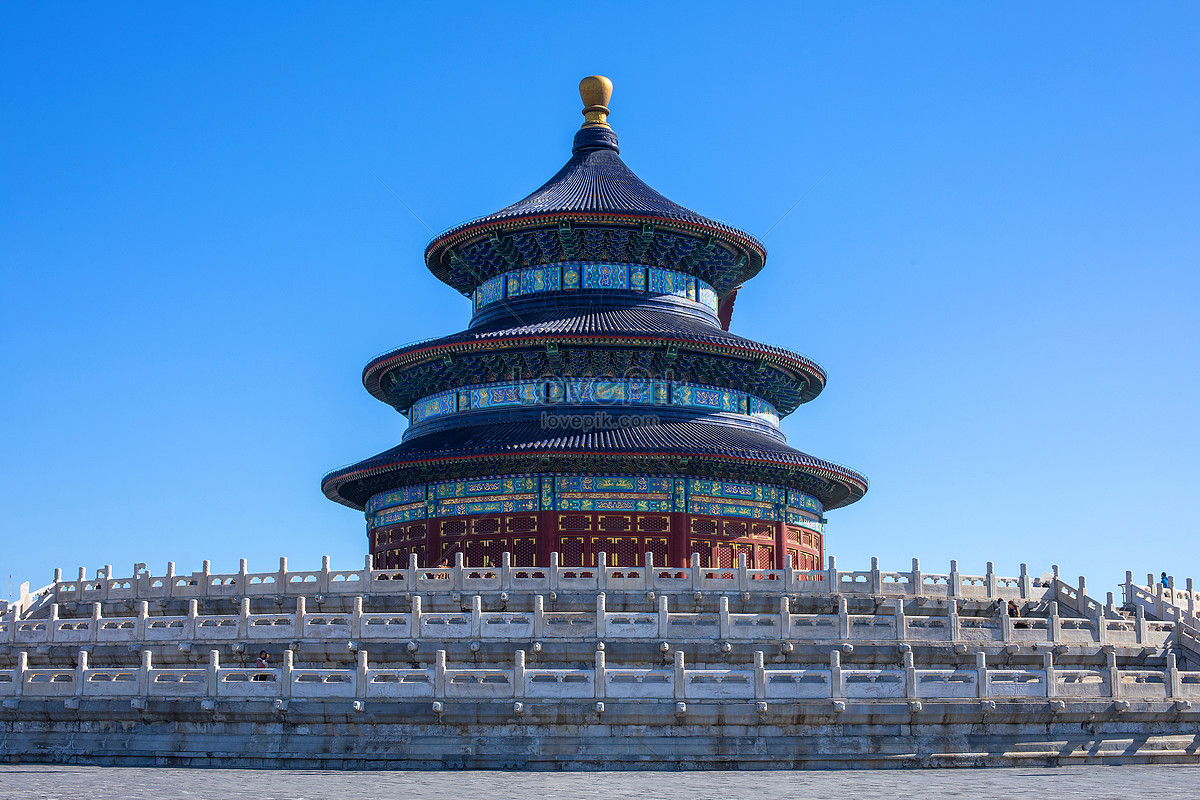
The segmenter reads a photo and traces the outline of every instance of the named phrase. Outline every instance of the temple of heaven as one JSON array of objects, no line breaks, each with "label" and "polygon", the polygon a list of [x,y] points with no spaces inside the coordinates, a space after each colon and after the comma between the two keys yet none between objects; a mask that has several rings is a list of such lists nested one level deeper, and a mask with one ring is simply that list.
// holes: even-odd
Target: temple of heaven
[{"label": "temple of heaven", "polygon": [[827,381],[823,368],[801,355],[729,333],[735,293],[764,267],[766,249],[752,235],[678,206],[640,180],[621,160],[617,136],[607,123],[612,83],[595,75],[580,83],[585,119],[565,167],[523,201],[438,235],[425,250],[426,265],[437,278],[473,300],[473,316],[466,331],[389,351],[366,364],[362,381],[369,392],[407,417],[409,425],[398,446],[324,476],[323,491],[330,499],[366,513],[369,552],[377,569],[405,566],[413,554],[424,568],[454,562],[461,553],[465,566],[496,567],[507,550],[513,567],[547,566],[557,551],[560,567],[592,567],[603,551],[608,566],[683,565],[696,553],[702,567],[729,568],[743,555],[749,568],[819,569],[823,562],[824,512],[856,502],[868,488],[863,475],[788,447],[778,421],[818,395]]}]

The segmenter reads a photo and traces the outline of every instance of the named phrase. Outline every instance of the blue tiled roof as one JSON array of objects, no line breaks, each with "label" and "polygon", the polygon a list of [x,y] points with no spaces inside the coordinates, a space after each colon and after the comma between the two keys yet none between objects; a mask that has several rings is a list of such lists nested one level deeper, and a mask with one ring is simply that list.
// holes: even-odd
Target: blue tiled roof
[{"label": "blue tiled roof", "polygon": [[[660,424],[567,432],[547,430],[535,419],[444,430],[410,439],[365,461],[330,472],[321,483],[327,497],[360,508],[374,490],[370,485],[402,471],[410,465],[454,459],[491,459],[522,456],[565,459],[594,455],[604,458],[609,469],[624,456],[697,456],[721,459],[723,464],[715,469],[728,470],[730,460],[756,463],[761,466],[814,477],[829,484],[824,491],[807,488],[831,509],[857,500],[866,491],[867,479],[854,471],[795,450],[767,434],[748,428],[695,421],[664,421]],[[366,479],[369,484],[356,487],[358,481]]]}]

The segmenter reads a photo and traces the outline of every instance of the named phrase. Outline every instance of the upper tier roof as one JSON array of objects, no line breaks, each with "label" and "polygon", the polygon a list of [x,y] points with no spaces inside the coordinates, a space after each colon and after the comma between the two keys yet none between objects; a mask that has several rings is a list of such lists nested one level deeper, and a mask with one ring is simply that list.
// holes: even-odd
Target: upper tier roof
[{"label": "upper tier roof", "polygon": [[[707,281],[723,296],[762,269],[766,255],[764,246],[749,234],[674,203],[639,179],[620,158],[617,136],[606,124],[581,128],[575,136],[572,157],[558,173],[528,197],[497,212],[453,228],[434,239],[426,248],[426,265],[440,279],[466,294],[484,280],[503,271],[563,260],[599,260],[650,264],[691,273]],[[596,236],[590,232],[623,231],[620,235]],[[527,235],[541,230],[542,236]]]}]

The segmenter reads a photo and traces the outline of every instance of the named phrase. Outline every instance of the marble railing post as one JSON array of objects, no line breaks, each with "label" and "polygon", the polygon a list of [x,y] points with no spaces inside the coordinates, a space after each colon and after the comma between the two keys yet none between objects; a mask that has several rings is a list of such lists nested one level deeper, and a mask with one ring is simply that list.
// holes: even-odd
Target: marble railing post
[{"label": "marble railing post", "polygon": [[1057,681],[1052,652],[1048,651],[1043,654],[1043,666],[1046,684],[1047,698],[1052,700],[1057,694]]},{"label": "marble railing post", "polygon": [[548,572],[549,580],[549,591],[556,592],[559,587],[559,581],[560,559],[558,551],[553,551],[550,556],[550,567]]},{"label": "marble railing post", "polygon": [[163,597],[169,599],[174,596],[175,586],[175,569],[176,565],[174,561],[167,561],[166,574],[164,578],[164,586]]},{"label": "marble railing post", "polygon": [[77,656],[77,664],[75,678],[75,693],[76,697],[82,696],[85,688],[85,679],[89,664],[89,655],[87,650],[79,649]]},{"label": "marble railing post", "polygon": [[306,605],[306,599],[304,595],[298,595],[296,599],[294,619],[294,635],[298,638],[304,638],[306,631],[305,625],[307,616]]},{"label": "marble railing post", "polygon": [[1102,645],[1106,643],[1108,639],[1107,618],[1105,611],[1105,607],[1097,603],[1093,609],[1096,628],[1096,632],[1097,642]]},{"label": "marble railing post", "polygon": [[881,572],[879,568],[879,561],[878,557],[871,557],[871,593],[877,595],[882,592],[882,587]]},{"label": "marble railing post", "polygon": [[690,572],[693,591],[700,591],[702,584],[702,578],[700,564],[700,557],[698,553],[693,552],[691,555],[690,566]]},{"label": "marble railing post", "polygon": [[237,591],[243,593],[247,592],[248,582],[248,563],[247,559],[243,558],[239,560],[239,568],[235,586]]},{"label": "marble railing post", "polygon": [[664,594],[656,597],[657,607],[658,637],[665,639],[668,634],[669,626],[669,617],[668,596]]},{"label": "marble railing post", "polygon": [[435,654],[434,677],[434,693],[436,698],[445,698],[446,692],[446,650],[437,650]]},{"label": "marble railing post", "polygon": [[249,619],[250,613],[250,597],[242,597],[239,603],[238,636],[242,639],[248,638],[249,634],[250,623]]},{"label": "marble railing post", "polygon": [[836,560],[834,556],[830,555],[828,559],[827,579],[828,583],[828,593],[837,594],[840,590],[840,585],[838,573],[836,565]]},{"label": "marble railing post", "polygon": [[843,698],[843,693],[842,674],[840,652],[833,649],[830,653],[830,669],[831,677],[830,686],[832,698]]},{"label": "marble railing post", "polygon": [[739,591],[748,591],[749,587],[749,582],[746,553],[738,553],[737,566],[737,582]]},{"label": "marble railing post", "polygon": [[1007,602],[1001,601],[999,612],[1000,613],[1001,635],[1001,640],[1006,643],[1011,641],[1013,637],[1013,620],[1009,613]]},{"label": "marble railing post", "polygon": [[359,640],[362,635],[363,595],[356,595],[353,600],[351,630],[351,634],[355,640]]},{"label": "marble railing post", "polygon": [[1174,652],[1167,653],[1167,660],[1166,681],[1169,697],[1176,698],[1182,696],[1182,683],[1180,673],[1177,667],[1177,658]]},{"label": "marble railing post", "polygon": [[1032,581],[1031,577],[1028,573],[1028,569],[1026,563],[1021,563],[1019,571],[1019,579],[1021,598],[1026,600],[1031,598],[1032,594]]},{"label": "marble railing post", "polygon": [[952,598],[961,596],[961,581],[958,569],[958,564],[956,560],[951,560],[950,564],[949,587],[949,594]]},{"label": "marble railing post", "polygon": [[[418,563],[416,553],[410,553],[406,573],[406,586],[409,591],[414,591],[418,586]],[[432,558],[432,553],[429,557]]]},{"label": "marble railing post", "polygon": [[1120,698],[1121,694],[1121,690],[1120,673],[1117,666],[1116,655],[1115,649],[1106,651],[1106,670],[1108,686],[1108,696],[1115,700]]},{"label": "marble railing post", "polygon": [[597,633],[597,637],[602,639],[606,634],[606,596],[605,592],[601,591],[596,594],[595,623]]},{"label": "marble railing post", "polygon": [[283,664],[280,673],[280,697],[285,700],[291,698],[292,694],[293,675],[295,654],[290,648],[283,650]]},{"label": "marble railing post", "polygon": [[1187,612],[1189,620],[1189,624],[1195,624],[1195,595],[1193,585],[1193,579],[1189,577],[1186,580],[1187,602]]},{"label": "marble railing post", "polygon": [[320,575],[318,579],[318,591],[322,594],[328,593],[330,589],[330,567],[331,561],[329,555],[323,555],[322,559]]},{"label": "marble railing post", "polygon": [[1135,621],[1136,639],[1139,644],[1144,643],[1146,639],[1146,623],[1144,607],[1139,604],[1135,608]]},{"label": "marble railing post", "polygon": [[540,594],[534,596],[533,627],[533,635],[535,639],[540,639],[544,634],[544,596]]},{"label": "marble railing post", "polygon": [[791,634],[791,621],[790,602],[788,596],[784,595],[779,600],[780,609],[779,614],[780,619],[779,624],[780,638],[785,640],[790,638]]},{"label": "marble railing post", "polygon": [[[958,611],[958,600],[955,596],[949,599],[948,616],[948,623],[950,638],[951,642],[958,642],[961,636],[960,625],[960,619]],[[956,578],[952,578],[952,585],[957,585]],[[955,570],[952,575],[957,574]]]},{"label": "marble railing post", "polygon": [[[53,603],[50,607],[50,615],[46,622],[47,626],[46,641],[52,644],[56,642],[58,637],[59,617],[60,611],[58,603]],[[17,615],[14,614],[14,622],[12,628],[16,628]]]},{"label": "marble railing post", "polygon": [[606,695],[606,670],[605,655],[604,651],[598,650],[595,653],[594,682],[594,695],[596,699],[604,699]]},{"label": "marble railing post", "polygon": [[209,650],[209,658],[206,671],[206,695],[209,697],[216,697],[219,689],[218,685],[220,664],[219,651],[215,649]]},{"label": "marble railing post", "polygon": [[1132,570],[1127,570],[1125,574],[1126,576],[1125,582],[1123,586],[1124,594],[1124,605],[1134,605],[1134,598],[1132,574]]},{"label": "marble railing post", "polygon": [[513,695],[515,699],[521,699],[525,697],[525,685],[526,653],[522,648],[515,651],[513,673]]},{"label": "marble railing post", "polygon": [[766,698],[765,661],[765,655],[763,650],[756,650],[753,654],[754,686],[754,693],[755,699],[762,700]]},{"label": "marble railing post", "polygon": [[923,582],[923,577],[921,571],[919,558],[912,558],[912,568],[910,574],[910,588],[915,597],[924,595]]},{"label": "marble railing post", "polygon": [[653,572],[655,568],[654,563],[654,557],[652,552],[646,552],[644,557],[643,576],[643,587],[648,590],[653,588],[655,584]]},{"label": "marble railing post", "polygon": [[[87,572],[85,567],[79,567],[76,587],[76,597],[77,601],[81,601],[85,592],[84,587],[87,582]],[[24,610],[22,607],[22,613]]]},{"label": "marble railing post", "polygon": [[194,598],[188,599],[187,610],[187,618],[182,636],[188,641],[195,640],[197,633],[198,601]]},{"label": "marble railing post", "polygon": [[455,553],[454,565],[452,571],[452,584],[455,591],[462,591],[463,587],[463,574],[465,566],[465,561],[464,554],[461,550]]},{"label": "marble railing post", "polygon": [[89,625],[88,636],[88,641],[94,643],[99,641],[101,623],[102,619],[102,605],[99,601],[93,604]]},{"label": "marble railing post", "polygon": [[902,665],[904,674],[905,696],[910,699],[917,698],[917,682],[915,672],[913,653],[909,650],[902,653]]},{"label": "marble railing post", "polygon": [[976,652],[975,657],[975,664],[977,691],[977,697],[981,699],[985,699],[989,697],[990,693],[987,674],[987,653],[981,650]]},{"label": "marble railing post", "polygon": [[150,672],[152,668],[152,651],[148,649],[141,650],[141,661],[137,679],[137,691],[139,697],[145,697],[149,694],[150,676]]},{"label": "marble railing post", "polygon": [[364,571],[366,576],[369,580],[374,569],[373,556],[371,552],[365,554],[364,563]]},{"label": "marble railing post", "polygon": [[838,634],[840,639],[844,640],[848,640],[850,636],[850,627],[848,615],[848,608],[847,599],[843,596],[838,596],[838,603],[837,611],[838,619]]},{"label": "marble railing post", "polygon": [[986,587],[986,596],[990,599],[994,599],[998,593],[998,589],[997,578],[994,571],[994,562],[988,561],[986,564],[985,581]]},{"label": "marble railing post", "polygon": [[900,641],[904,641],[907,637],[907,627],[906,616],[904,606],[904,598],[902,597],[894,600],[894,609],[893,613],[896,638]]},{"label": "marble railing post", "polygon": [[604,592],[607,587],[607,553],[602,550],[596,554],[596,573],[597,585],[600,592]]},{"label": "marble railing post", "polygon": [[673,679],[674,685],[674,697],[677,701],[686,699],[686,687],[685,656],[683,650],[676,650],[674,654],[674,660]]},{"label": "marble railing post", "polygon": [[287,578],[288,568],[288,561],[286,557],[280,557],[279,562],[279,567],[277,575],[277,591],[281,594],[285,593],[288,589],[288,582]]},{"label": "marble railing post", "polygon": [[481,636],[482,622],[482,599],[480,595],[474,595],[472,599],[470,635],[477,638]]},{"label": "marble railing post", "polygon": [[144,641],[146,634],[147,623],[149,614],[148,605],[148,601],[144,600],[140,600],[137,604],[137,619],[135,625],[135,636],[138,641]]},{"label": "marble railing post", "polygon": [[729,639],[731,628],[730,623],[729,600],[728,596],[722,595],[719,601],[719,635],[721,639]]},{"label": "marble railing post", "polygon": [[355,678],[355,696],[360,699],[366,698],[369,678],[368,658],[368,654],[366,650],[359,650],[357,654],[357,658]]},{"label": "marble railing post", "polygon": [[502,555],[500,571],[500,588],[504,591],[511,589],[511,568],[512,554],[508,551],[504,551]]},{"label": "marble railing post", "polygon": [[422,599],[420,595],[413,594],[410,603],[410,639],[417,640],[421,638]]},{"label": "marble railing post", "polygon": [[1061,619],[1059,615],[1058,601],[1052,600],[1048,605],[1048,618],[1050,629],[1050,641],[1056,644],[1060,642],[1061,638]]},{"label": "marble railing post", "polygon": [[20,698],[24,693],[24,688],[26,683],[28,670],[28,651],[22,650],[17,653],[17,661],[15,678],[16,682],[15,687],[15,697]]}]

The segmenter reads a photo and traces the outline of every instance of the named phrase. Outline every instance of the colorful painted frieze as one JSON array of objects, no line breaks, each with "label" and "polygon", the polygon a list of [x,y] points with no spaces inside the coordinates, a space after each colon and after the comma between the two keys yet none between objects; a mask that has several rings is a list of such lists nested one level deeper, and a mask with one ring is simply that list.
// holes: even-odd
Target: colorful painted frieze
[{"label": "colorful painted frieze", "polygon": [[776,513],[774,507],[764,507],[746,504],[728,503],[690,499],[689,504],[689,513],[716,516],[731,516],[763,520],[774,520]]},{"label": "colorful painted frieze", "polygon": [[824,510],[823,505],[814,497],[798,490],[790,489],[788,492],[788,505],[793,508],[809,511],[821,515]]},{"label": "colorful painted frieze", "polygon": [[651,267],[649,271],[649,293],[655,295],[669,295],[694,300],[696,299],[696,278],[685,273],[655,267]]},{"label": "colorful painted frieze", "polygon": [[536,496],[506,499],[480,499],[462,500],[456,499],[440,501],[438,505],[438,516],[463,516],[485,514],[537,511],[538,501]]},{"label": "colorful painted frieze", "polygon": [[506,279],[506,275],[500,275],[487,280],[480,284],[475,293],[475,306],[476,310],[502,299]]},{"label": "colorful painted frieze", "polygon": [[583,289],[628,289],[628,268],[626,264],[588,263],[583,265]]},{"label": "colorful painted frieze", "polygon": [[413,424],[435,417],[453,413],[457,410],[457,392],[453,391],[444,392],[426,397],[414,403],[410,412],[410,419]]},{"label": "colorful painted frieze", "polygon": [[436,499],[472,497],[524,493],[536,493],[538,489],[538,480],[536,476],[506,476],[499,477],[447,482],[432,485],[433,492]]},{"label": "colorful painted frieze", "polygon": [[755,484],[721,480],[699,479],[689,479],[689,495],[747,500],[764,503],[774,504],[782,502],[785,497],[785,490],[778,487],[762,484]]},{"label": "colorful painted frieze", "polygon": [[518,382],[520,383],[498,384],[469,388],[471,409],[479,409],[512,406],[544,402],[545,384],[541,382]]},{"label": "colorful painted frieze", "polygon": [[631,290],[641,293],[647,292],[647,267],[639,265],[629,265],[629,286]]},{"label": "colorful painted frieze", "polygon": [[425,519],[427,510],[423,502],[404,506],[390,508],[383,512],[372,515],[368,521],[368,531],[384,526]]},{"label": "colorful painted frieze", "polygon": [[560,476],[555,479],[556,491],[560,494],[576,492],[615,492],[661,494],[669,495],[672,490],[672,482],[670,478],[647,476]]},{"label": "colorful painted frieze", "polygon": [[698,294],[698,301],[715,312],[718,310],[718,301],[717,294],[710,285],[702,281],[697,280]]},{"label": "colorful painted frieze", "polygon": [[582,271],[580,265],[576,263],[568,263],[562,265],[562,288],[565,290],[578,290],[581,285],[581,275]]},{"label": "colorful painted frieze", "polygon": [[393,506],[416,502],[423,502],[425,498],[425,485],[416,485],[402,488],[375,495],[368,501],[365,511],[369,514]]},{"label": "colorful painted frieze", "polygon": [[673,383],[672,388],[672,404],[691,407],[704,408],[735,413],[744,412],[746,394],[730,389],[682,383]]},{"label": "colorful painted frieze", "polygon": [[774,426],[778,427],[780,419],[777,411],[773,405],[757,397],[749,396],[748,399],[750,416],[764,421]]},{"label": "colorful painted frieze", "polygon": [[786,517],[787,524],[794,526],[801,527],[818,532],[823,532],[825,528],[823,524],[797,511],[787,510]]}]

